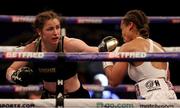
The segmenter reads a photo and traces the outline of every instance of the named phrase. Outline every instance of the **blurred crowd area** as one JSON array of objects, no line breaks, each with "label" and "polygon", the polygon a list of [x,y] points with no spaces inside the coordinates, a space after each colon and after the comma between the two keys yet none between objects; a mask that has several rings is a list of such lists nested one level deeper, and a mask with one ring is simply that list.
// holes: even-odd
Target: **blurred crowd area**
[{"label": "blurred crowd area", "polygon": [[[103,38],[107,36],[113,36],[118,39],[120,44],[119,43],[120,46],[123,42],[121,38],[121,32],[119,28],[119,24],[62,24],[64,25],[62,26],[66,28],[66,34],[69,38],[70,37],[78,38],[84,41],[89,45],[96,46],[100,43]],[[33,35],[33,31],[31,23],[16,23],[4,22],[0,22],[0,29],[1,27],[0,34],[0,46],[19,46],[24,45],[27,41],[31,39]],[[180,24],[162,23],[154,23],[150,24],[150,38],[158,42],[164,46],[166,47],[179,46],[180,46]],[[98,84],[96,80],[95,81],[95,76],[98,74],[104,74],[101,62],[91,62],[85,61],[87,62],[78,62],[77,72],[79,73],[79,77],[83,84]],[[41,93],[41,92],[23,93],[4,93],[0,91],[0,98],[37,98]],[[179,79],[180,73],[178,67],[180,64],[179,62],[170,62],[171,78],[171,82],[175,85],[180,85],[180,81]],[[0,85],[9,85],[10,83],[6,81],[5,74],[7,68],[12,62],[8,61],[0,61]],[[134,93],[123,93],[115,92],[110,94],[116,94],[116,96],[114,97],[108,97],[111,98],[136,98]],[[131,81],[127,75],[122,83],[123,84],[135,84],[132,80]],[[98,93],[94,95],[93,96],[93,91],[90,91],[90,92],[94,98],[102,98],[102,93]],[[107,91],[107,96],[110,96]],[[179,94],[177,94],[179,98],[180,98]],[[34,96],[35,93],[35,97],[30,96]]]}]

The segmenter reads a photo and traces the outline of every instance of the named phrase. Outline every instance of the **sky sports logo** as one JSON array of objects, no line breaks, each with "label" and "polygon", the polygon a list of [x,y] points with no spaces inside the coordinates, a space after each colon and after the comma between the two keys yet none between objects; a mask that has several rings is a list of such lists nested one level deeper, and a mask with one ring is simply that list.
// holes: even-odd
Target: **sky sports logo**
[{"label": "sky sports logo", "polygon": [[133,104],[129,104],[123,103],[125,104],[119,103],[114,104],[116,103],[109,103],[97,102],[96,104],[96,108],[134,108]]},{"label": "sky sports logo", "polygon": [[0,104],[0,108],[35,108],[35,104]]}]

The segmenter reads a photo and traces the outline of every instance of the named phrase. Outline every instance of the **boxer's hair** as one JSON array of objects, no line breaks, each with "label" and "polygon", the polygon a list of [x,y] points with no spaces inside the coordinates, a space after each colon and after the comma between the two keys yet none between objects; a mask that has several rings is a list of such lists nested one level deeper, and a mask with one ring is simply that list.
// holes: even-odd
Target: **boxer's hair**
[{"label": "boxer's hair", "polygon": [[36,30],[39,29],[43,29],[44,25],[46,21],[51,19],[55,19],[55,18],[59,20],[60,23],[61,21],[61,17],[60,19],[61,15],[59,13],[59,15],[53,11],[51,10],[47,11],[46,11],[39,13],[40,14],[36,15],[35,20],[32,25],[34,29],[34,35],[29,41],[24,44],[25,45],[29,44],[30,43],[36,39],[40,37],[39,36]]},{"label": "boxer's hair", "polygon": [[125,15],[123,19],[123,23],[127,25],[131,22],[133,22],[136,26],[136,27],[140,34],[143,38],[148,38],[149,36],[149,22],[148,18],[144,12],[140,10],[132,10],[128,11]]},{"label": "boxer's hair", "polygon": [[59,20],[60,21],[61,21],[60,16],[61,15],[56,15],[58,14],[52,11],[44,11],[46,12],[42,12],[37,15],[33,24],[34,29],[42,29],[44,27],[45,21],[49,20],[50,19],[55,19],[55,18]]}]

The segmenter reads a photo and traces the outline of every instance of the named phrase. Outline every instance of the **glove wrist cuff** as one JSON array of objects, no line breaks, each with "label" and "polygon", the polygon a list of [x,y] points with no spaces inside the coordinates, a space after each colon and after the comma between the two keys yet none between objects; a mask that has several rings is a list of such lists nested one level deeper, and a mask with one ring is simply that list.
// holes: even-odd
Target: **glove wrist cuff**
[{"label": "glove wrist cuff", "polygon": [[109,66],[112,66],[113,64],[113,62],[102,62],[102,64],[104,69]]}]

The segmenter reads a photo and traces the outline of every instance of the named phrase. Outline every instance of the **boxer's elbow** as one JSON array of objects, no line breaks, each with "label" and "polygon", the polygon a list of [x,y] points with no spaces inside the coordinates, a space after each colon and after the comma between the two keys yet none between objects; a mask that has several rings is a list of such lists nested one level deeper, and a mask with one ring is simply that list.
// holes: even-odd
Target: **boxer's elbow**
[{"label": "boxer's elbow", "polygon": [[109,85],[112,87],[117,87],[119,84],[119,82],[113,81],[109,81]]}]

